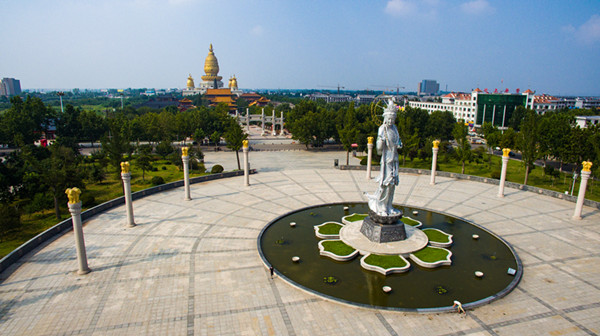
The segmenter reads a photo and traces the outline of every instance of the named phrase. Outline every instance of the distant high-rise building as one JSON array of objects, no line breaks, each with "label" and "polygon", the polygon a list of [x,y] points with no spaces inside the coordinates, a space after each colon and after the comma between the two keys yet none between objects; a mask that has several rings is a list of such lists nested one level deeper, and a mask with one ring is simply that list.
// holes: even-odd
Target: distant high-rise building
[{"label": "distant high-rise building", "polygon": [[21,90],[20,81],[16,79],[12,78],[3,78],[0,82],[0,96],[12,96],[21,94]]},{"label": "distant high-rise building", "polygon": [[422,80],[422,81],[419,85],[419,91],[418,89],[419,94],[423,94],[430,95],[437,94],[439,91],[439,82],[438,84],[436,80]]}]

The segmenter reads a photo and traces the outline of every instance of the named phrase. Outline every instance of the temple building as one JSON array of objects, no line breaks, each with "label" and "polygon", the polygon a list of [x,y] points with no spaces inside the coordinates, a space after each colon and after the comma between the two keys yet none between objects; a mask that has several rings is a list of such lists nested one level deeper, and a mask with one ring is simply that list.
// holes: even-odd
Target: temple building
[{"label": "temple building", "polygon": [[238,98],[236,94],[232,93],[231,89],[228,88],[212,89],[209,88],[204,95],[204,99],[205,99],[209,102],[209,106],[215,106],[220,103],[224,103],[228,105],[230,112],[235,112],[237,108],[236,100]]},{"label": "temple building", "polygon": [[[218,61],[213,51],[212,43],[211,45],[210,43],[209,52],[205,60],[204,69],[205,75],[201,77],[202,81],[197,88],[195,87],[193,77],[189,75],[186,87],[183,91],[184,96],[200,94],[204,94],[209,89],[219,89],[223,87],[222,76],[218,76],[219,68]],[[237,79],[236,81],[236,88],[237,86]],[[231,86],[231,79],[230,84]]]}]

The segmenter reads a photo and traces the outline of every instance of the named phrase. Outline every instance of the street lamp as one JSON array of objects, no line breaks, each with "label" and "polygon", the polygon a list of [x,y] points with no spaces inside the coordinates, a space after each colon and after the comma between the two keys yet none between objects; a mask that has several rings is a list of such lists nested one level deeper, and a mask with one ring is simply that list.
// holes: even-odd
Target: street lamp
[{"label": "street lamp", "polygon": [[571,196],[573,195],[574,187],[576,181],[579,175],[579,174],[575,172],[573,175],[573,181],[571,190],[570,194]]},{"label": "street lamp", "polygon": [[59,97],[60,99],[61,109],[61,113],[65,114],[64,113],[63,102],[62,97],[64,96],[64,92],[60,91],[56,93]]}]

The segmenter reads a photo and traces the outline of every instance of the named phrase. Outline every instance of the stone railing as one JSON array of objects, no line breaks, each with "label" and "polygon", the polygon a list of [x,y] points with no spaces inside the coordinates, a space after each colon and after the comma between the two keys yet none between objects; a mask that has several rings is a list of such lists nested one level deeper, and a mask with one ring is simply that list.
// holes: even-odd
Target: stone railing
[{"label": "stone railing", "polygon": [[[569,201],[575,203],[577,200],[577,196],[572,196],[564,193],[518,183],[506,181],[505,183],[505,187],[527,191]],[[499,180],[491,178],[441,171],[437,170],[436,176],[454,178],[464,180],[469,180],[477,182],[499,185]],[[431,171],[426,169],[408,168],[399,168],[399,173],[431,175]],[[339,170],[366,170],[366,166],[358,165],[340,165]],[[584,205],[600,209],[600,202],[587,199],[584,200]],[[379,171],[379,166],[372,166],[373,171]]]},{"label": "stone railing", "polygon": [[[69,218],[62,221],[31,239],[10,253],[0,260],[0,273],[7,269],[11,265],[16,263],[18,259],[30,252],[43,243],[51,239],[56,238],[72,229],[72,220]],[[101,204],[82,212],[81,214],[82,222],[98,214],[118,206],[125,204],[125,198],[122,196]],[[160,185],[132,193],[132,199],[135,200],[160,192],[184,186],[184,180],[177,181]],[[236,171],[207,175],[190,178],[190,184],[205,182],[213,180],[238,176],[244,176],[244,170],[238,170]],[[257,169],[251,169],[249,173],[255,174]]]}]

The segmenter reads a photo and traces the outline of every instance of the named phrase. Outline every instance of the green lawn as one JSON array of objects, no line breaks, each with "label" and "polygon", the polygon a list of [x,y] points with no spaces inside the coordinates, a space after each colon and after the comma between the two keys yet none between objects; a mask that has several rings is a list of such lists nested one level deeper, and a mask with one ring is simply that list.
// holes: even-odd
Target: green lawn
[{"label": "green lawn", "polygon": [[363,220],[367,217],[367,214],[353,214],[353,215],[346,217],[346,220],[350,221],[348,222],[353,222]]},{"label": "green lawn", "polygon": [[347,245],[341,241],[335,240],[333,241],[323,241],[322,245],[325,249],[325,250],[333,253],[339,256],[345,256],[350,254],[355,251],[355,249]]},{"label": "green lawn", "polygon": [[413,254],[421,260],[427,262],[431,263],[436,262],[442,260],[446,260],[448,253],[447,251],[442,249],[430,247],[426,247],[423,249],[418,251],[413,253]]},{"label": "green lawn", "polygon": [[432,229],[423,229],[425,230],[421,230],[426,234],[430,241],[441,243],[448,243],[449,241],[449,236],[439,231]]},{"label": "green lawn", "polygon": [[331,235],[338,235],[340,231],[343,226],[339,224],[333,223],[328,223],[324,225],[319,227],[319,232],[320,234]]},{"label": "green lawn", "polygon": [[404,267],[407,265],[406,261],[402,258],[396,255],[381,255],[371,254],[364,260],[367,264],[381,267],[385,269],[394,268],[399,268]]},{"label": "green lawn", "polygon": [[404,224],[412,226],[416,226],[419,225],[419,222],[409,217],[402,217],[401,220]]}]

